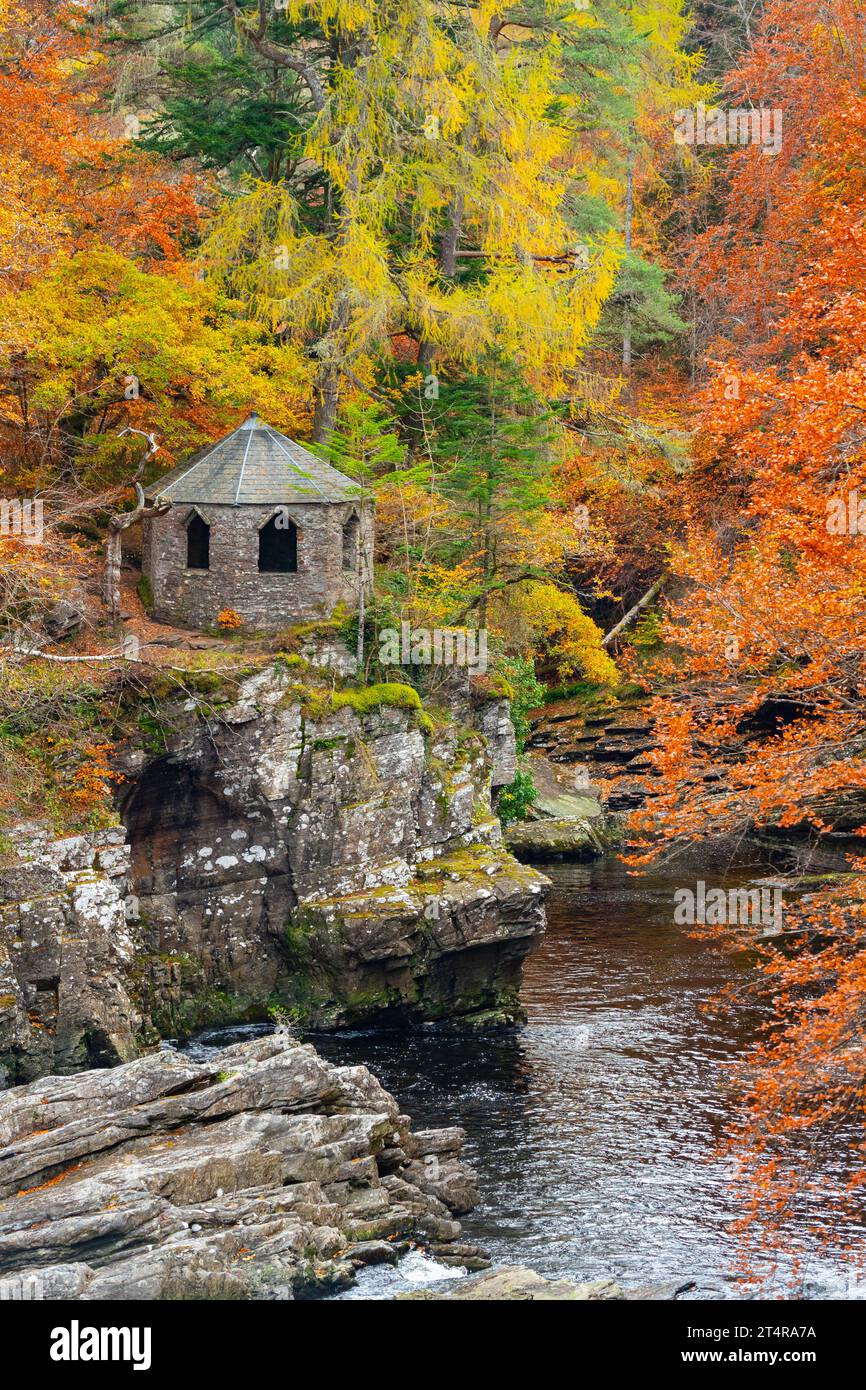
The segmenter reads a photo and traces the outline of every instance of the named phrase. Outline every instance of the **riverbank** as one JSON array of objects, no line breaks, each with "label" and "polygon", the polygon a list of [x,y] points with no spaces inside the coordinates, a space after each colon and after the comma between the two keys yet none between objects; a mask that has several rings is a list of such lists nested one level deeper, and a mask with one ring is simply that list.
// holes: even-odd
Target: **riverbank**
[{"label": "riverbank", "polygon": [[[5,1270],[36,1264],[61,1267],[59,1288],[85,1297],[120,1296],[126,1284],[158,1298],[166,1268],[223,1297],[327,1297],[388,1300],[409,1292],[461,1294],[467,1271],[490,1258],[495,1274],[515,1265],[581,1297],[673,1297],[741,1300],[748,1292],[732,1275],[740,1244],[732,1226],[743,1210],[716,1145],[737,1104],[731,1072],[761,1023],[753,1006],[722,1017],[704,1007],[751,968],[748,955],[719,955],[672,922],[673,876],[655,872],[632,877],[614,858],[550,866],[549,931],[528,961],[522,994],[527,1028],[469,1035],[437,1026],[310,1035],[315,1051],[255,1027],[199,1036],[170,1061],[166,1052],[87,1077],[109,1092],[136,1070],[166,1069],[164,1096],[128,1096],[113,1117],[79,1102],[68,1117],[40,1105],[31,1146],[43,1161],[11,1176],[10,1191],[37,1190],[8,1204],[3,1218],[20,1246]],[[831,1214],[813,1202],[786,1233],[786,1257],[761,1291],[765,1296],[819,1298],[866,1297],[866,1290],[822,1254],[821,1231]],[[122,1183],[110,1152],[98,1159],[112,1185],[108,1205],[89,1194],[72,1141],[106,1145],[116,1124],[131,1126],[120,1147]],[[256,1178],[253,1196],[231,1168],[275,1153],[287,1171]],[[44,1084],[79,1098],[80,1076],[37,1083],[5,1093],[12,1106]],[[715,885],[739,883],[766,866],[728,873],[706,870]],[[94,1269],[87,1252],[97,1238],[109,1254],[108,1267]],[[320,1080],[312,1089],[294,1085],[305,1070]],[[282,1066],[280,1087],[256,1081]],[[828,1179],[834,1177],[834,1152],[821,1156]],[[9,1134],[5,1154],[15,1162],[18,1140]],[[802,1259],[799,1277],[790,1281],[793,1254]],[[532,1298],[553,1296],[540,1284]]]}]

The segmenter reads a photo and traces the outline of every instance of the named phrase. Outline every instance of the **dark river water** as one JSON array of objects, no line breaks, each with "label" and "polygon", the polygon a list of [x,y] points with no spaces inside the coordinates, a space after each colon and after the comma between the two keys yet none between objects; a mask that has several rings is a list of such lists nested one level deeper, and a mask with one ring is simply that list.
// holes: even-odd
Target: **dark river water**
[{"label": "dark river water", "polygon": [[[729,1069],[757,1028],[757,1016],[746,1007],[735,1017],[707,1015],[701,1007],[746,964],[692,939],[672,922],[672,891],[684,877],[631,876],[615,861],[545,867],[554,884],[548,907],[548,934],[526,965],[523,999],[530,1021],[522,1033],[469,1037],[426,1028],[415,1034],[362,1032],[313,1040],[332,1061],[368,1064],[413,1120],[414,1128],[459,1123],[467,1132],[466,1154],[479,1174],[483,1205],[464,1219],[465,1236],[487,1248],[496,1263],[525,1263],[542,1273],[586,1280],[610,1276],[630,1288],[671,1281],[696,1281],[693,1297],[743,1297],[730,1275],[737,1244],[728,1227],[738,1213],[727,1164],[714,1150],[733,1103]],[[764,1288],[764,1296],[850,1297],[864,1292],[807,1236],[805,1263],[795,1286],[782,1269]],[[393,1292],[393,1271],[371,1271],[353,1296],[386,1297]]]}]

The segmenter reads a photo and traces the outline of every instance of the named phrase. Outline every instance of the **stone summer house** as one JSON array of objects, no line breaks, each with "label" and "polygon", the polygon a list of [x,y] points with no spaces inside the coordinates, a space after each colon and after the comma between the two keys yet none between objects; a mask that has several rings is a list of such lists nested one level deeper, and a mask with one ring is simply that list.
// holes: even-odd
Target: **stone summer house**
[{"label": "stone summer house", "polygon": [[214,626],[221,610],[233,609],[250,628],[272,630],[329,616],[340,601],[351,611],[357,610],[361,593],[370,590],[373,572],[374,507],[372,499],[363,487],[267,424],[253,412],[235,432],[211,444],[145,489],[148,506],[169,500],[170,509],[143,522],[142,568],[151,586],[155,619],[173,624],[203,628]]}]

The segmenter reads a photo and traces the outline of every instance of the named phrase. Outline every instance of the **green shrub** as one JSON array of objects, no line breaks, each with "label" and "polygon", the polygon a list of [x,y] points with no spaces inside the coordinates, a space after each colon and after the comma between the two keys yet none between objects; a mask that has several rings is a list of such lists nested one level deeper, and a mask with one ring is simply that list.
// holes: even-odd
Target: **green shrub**
[{"label": "green shrub", "polygon": [[522,752],[531,726],[526,716],[530,710],[541,705],[546,697],[545,687],[537,680],[533,660],[520,657],[502,659],[503,674],[512,691],[511,716],[516,736],[518,753]]},{"label": "green shrub", "polygon": [[525,820],[529,809],[539,796],[532,777],[528,772],[518,771],[512,783],[502,788],[500,792],[497,807],[499,818],[503,826],[513,821]]}]

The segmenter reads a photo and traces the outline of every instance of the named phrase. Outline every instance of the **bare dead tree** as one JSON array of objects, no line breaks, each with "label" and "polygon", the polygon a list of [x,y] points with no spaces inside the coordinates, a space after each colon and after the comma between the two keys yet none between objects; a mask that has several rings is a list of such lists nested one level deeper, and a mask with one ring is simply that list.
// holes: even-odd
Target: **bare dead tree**
[{"label": "bare dead tree", "polygon": [[120,436],[131,433],[139,434],[148,441],[148,447],[141,459],[132,482],[136,492],[137,503],[135,509],[129,512],[113,514],[109,519],[106,552],[105,598],[112,621],[117,622],[120,614],[121,590],[122,533],[136,523],[165,513],[172,505],[169,499],[160,499],[148,508],[140,479],[147,463],[159,450],[153,434],[127,427],[120,432]]}]

